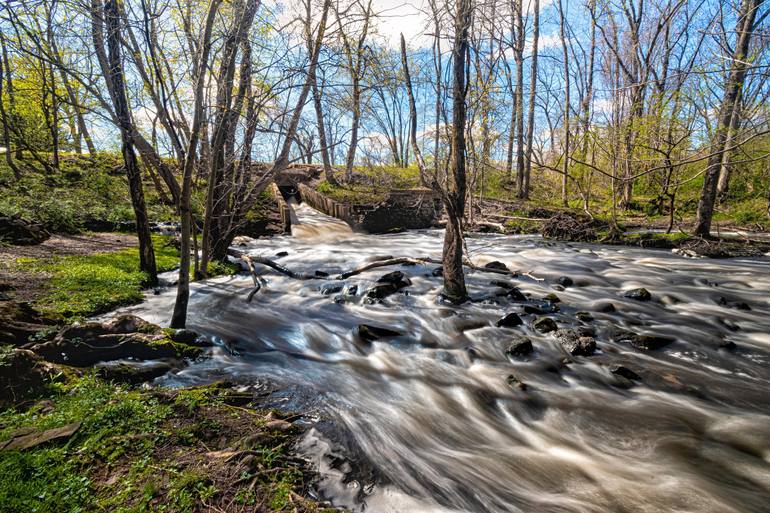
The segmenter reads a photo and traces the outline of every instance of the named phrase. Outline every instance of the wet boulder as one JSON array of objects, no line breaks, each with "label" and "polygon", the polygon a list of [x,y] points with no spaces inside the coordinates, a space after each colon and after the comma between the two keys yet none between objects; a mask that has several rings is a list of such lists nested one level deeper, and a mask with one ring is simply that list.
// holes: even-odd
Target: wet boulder
[{"label": "wet boulder", "polygon": [[614,304],[610,302],[604,302],[606,303],[601,303],[596,307],[596,311],[603,313],[613,313],[617,311],[617,310]]},{"label": "wet boulder", "polygon": [[559,303],[562,301],[561,300],[558,295],[557,295],[553,293],[549,293],[548,295],[543,298],[543,300],[553,304],[554,303]]},{"label": "wet boulder", "polygon": [[659,335],[639,334],[624,330],[618,330],[611,335],[614,340],[618,342],[628,343],[641,350],[658,350],[674,342],[674,338]]},{"label": "wet boulder", "polygon": [[177,329],[175,330],[171,329],[167,331],[170,339],[175,342],[196,347],[210,347],[213,345],[207,338],[200,335],[195,331],[188,329]]},{"label": "wet boulder", "polygon": [[499,327],[510,328],[519,326],[523,324],[523,322],[519,315],[515,313],[508,313],[503,317],[496,322],[496,326]]},{"label": "wet boulder", "polygon": [[493,261],[486,263],[484,266],[485,269],[493,270],[502,271],[510,273],[510,271],[508,267],[503,263],[498,261]]},{"label": "wet boulder", "polygon": [[557,312],[559,308],[554,303],[546,302],[533,302],[527,304],[523,306],[524,313],[529,314],[542,315]]},{"label": "wet boulder", "polygon": [[8,216],[0,215],[0,242],[16,245],[34,245],[39,244],[48,239],[50,235],[41,224],[31,222],[15,216]]},{"label": "wet boulder", "polygon": [[387,328],[365,324],[360,324],[358,327],[358,334],[360,338],[368,342],[384,338],[396,337],[404,335],[401,332]]},{"label": "wet boulder", "polygon": [[649,301],[653,298],[651,294],[646,288],[637,288],[625,292],[624,297],[635,300],[640,301]]},{"label": "wet boulder", "polygon": [[443,267],[436,267],[431,271],[431,275],[434,277],[439,277],[443,276]]},{"label": "wet boulder", "polygon": [[513,287],[506,292],[505,296],[512,301],[521,302],[529,300],[517,287]]},{"label": "wet boulder", "polygon": [[385,283],[376,285],[367,290],[366,294],[366,298],[372,300],[380,300],[385,298],[397,292],[399,288],[395,285],[390,283]]},{"label": "wet boulder", "polygon": [[533,328],[537,331],[543,333],[548,333],[554,331],[558,329],[556,322],[552,318],[546,317],[538,317],[533,323]]},{"label": "wet boulder", "polygon": [[625,378],[632,381],[638,381],[642,379],[637,373],[630,369],[622,365],[612,365],[608,370],[613,374]]},{"label": "wet boulder", "polygon": [[322,295],[329,295],[336,294],[342,291],[344,287],[344,283],[327,283],[320,286],[320,291]]},{"label": "wet boulder", "polygon": [[402,271],[393,271],[382,276],[377,280],[377,284],[368,290],[366,294],[367,299],[374,300],[383,299],[402,289],[411,285],[411,281],[406,277]]},{"label": "wet boulder", "polygon": [[596,342],[593,337],[585,336],[581,336],[578,331],[571,329],[561,329],[556,331],[555,335],[561,346],[572,356],[590,356],[596,351]]},{"label": "wet boulder", "polygon": [[590,322],[594,320],[593,316],[588,312],[580,311],[575,314],[575,317],[579,320],[583,322]]},{"label": "wet boulder", "polygon": [[567,288],[572,286],[574,285],[574,281],[570,277],[566,276],[562,276],[557,279],[557,283],[563,287]]},{"label": "wet boulder", "polygon": [[491,280],[490,285],[507,290],[510,290],[516,288],[515,285],[514,285],[509,282],[501,280]]},{"label": "wet boulder", "polygon": [[523,337],[516,337],[508,346],[505,351],[505,354],[510,357],[519,357],[528,355],[533,352],[533,347],[532,343],[530,339],[522,336]]},{"label": "wet boulder", "polygon": [[317,278],[327,278],[329,275],[329,273],[320,270],[316,270],[313,275]]}]

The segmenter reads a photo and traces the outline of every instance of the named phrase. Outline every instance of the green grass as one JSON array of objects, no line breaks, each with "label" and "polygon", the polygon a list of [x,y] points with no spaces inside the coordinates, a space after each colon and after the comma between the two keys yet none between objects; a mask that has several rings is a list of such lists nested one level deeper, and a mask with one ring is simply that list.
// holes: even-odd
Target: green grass
[{"label": "green grass", "polygon": [[[39,513],[88,512],[144,513],[149,512],[192,513],[212,504],[264,505],[271,511],[326,512],[308,500],[298,510],[295,492],[301,491],[306,479],[303,471],[286,462],[296,433],[272,432],[265,429],[268,411],[228,406],[226,399],[231,390],[217,385],[190,389],[145,391],[107,383],[91,375],[52,385],[48,399],[23,412],[11,409],[0,411],[0,440],[7,440],[16,429],[26,428],[41,431],[80,421],[81,428],[67,440],[45,444],[22,451],[0,451],[0,513],[35,512]],[[223,447],[247,449],[254,463],[247,467],[209,453]],[[258,442],[242,445],[257,435]]]},{"label": "green grass", "polygon": [[[171,415],[171,408],[136,391],[129,391],[88,376],[71,384],[60,385],[52,397],[53,411],[43,414],[38,406],[20,413],[10,409],[0,413],[0,439],[6,439],[13,430],[22,427],[44,430],[62,426],[74,422],[82,422],[81,429],[62,446],[47,446],[25,451],[3,451],[0,455],[0,513],[23,512],[49,513],[85,511],[95,501],[92,479],[87,472],[91,463],[98,461],[108,463],[116,460],[128,452],[135,455],[151,455],[154,447],[165,435],[161,427],[163,421]],[[130,433],[143,433],[144,438],[126,438]]]},{"label": "green grass", "polygon": [[[119,306],[140,302],[143,298],[142,291],[147,280],[146,274],[139,271],[139,248],[130,248],[110,253],[59,257],[45,260],[18,259],[16,264],[24,270],[35,272],[42,272],[50,275],[50,290],[36,302],[36,307],[43,313],[58,319],[71,320],[106,312]],[[178,265],[179,253],[174,247],[166,244],[168,238],[155,235],[153,239],[157,266],[159,272],[171,270]]]}]

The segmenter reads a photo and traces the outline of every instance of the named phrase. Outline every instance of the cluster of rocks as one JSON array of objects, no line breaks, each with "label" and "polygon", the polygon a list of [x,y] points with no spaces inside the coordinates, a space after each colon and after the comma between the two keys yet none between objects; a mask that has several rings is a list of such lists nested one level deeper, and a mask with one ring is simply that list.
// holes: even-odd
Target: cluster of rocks
[{"label": "cluster of rocks", "polygon": [[[60,330],[22,331],[23,325],[14,331],[2,334],[4,343],[8,343],[0,353],[0,406],[14,404],[28,397],[39,395],[52,380],[65,376],[79,373],[84,368],[95,368],[99,376],[112,381],[134,384],[146,382],[173,370],[182,368],[190,361],[200,357],[211,344],[209,340],[190,330],[164,329],[132,315],[122,315],[105,322],[88,322],[71,325]],[[40,329],[40,324],[29,324]]]},{"label": "cluster of rocks", "polygon": [[0,242],[16,245],[35,245],[47,240],[50,236],[49,232],[45,230],[42,224],[36,223],[23,219],[18,216],[6,216],[0,214]]}]

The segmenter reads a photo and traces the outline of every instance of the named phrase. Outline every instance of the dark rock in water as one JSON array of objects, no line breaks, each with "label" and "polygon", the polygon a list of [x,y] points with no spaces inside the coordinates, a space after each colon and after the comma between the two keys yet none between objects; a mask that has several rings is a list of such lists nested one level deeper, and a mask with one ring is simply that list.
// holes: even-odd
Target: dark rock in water
[{"label": "dark rock in water", "polygon": [[199,336],[195,331],[187,329],[178,329],[173,331],[169,334],[169,338],[175,342],[190,344],[194,343]]},{"label": "dark rock in water", "polygon": [[437,267],[433,269],[431,273],[432,276],[437,277],[443,276],[443,267]]},{"label": "dark rock in water", "polygon": [[548,317],[538,317],[533,323],[533,328],[538,331],[542,333],[546,333],[551,332],[557,330],[557,326],[556,322],[552,319]]},{"label": "dark rock in water", "polygon": [[640,335],[624,330],[619,330],[611,335],[614,340],[621,342],[629,343],[638,349],[647,350],[656,350],[666,346],[675,341],[675,339],[668,337],[656,335]]},{"label": "dark rock in water", "polygon": [[175,369],[171,364],[167,362],[160,361],[151,363],[127,362],[123,362],[115,364],[103,363],[96,365],[97,375],[104,380],[133,385],[150,381],[167,373]]},{"label": "dark rock in water", "polygon": [[325,278],[329,276],[329,275],[327,272],[319,270],[316,270],[314,274],[315,276],[316,277],[321,278]]},{"label": "dark rock in water", "polygon": [[366,298],[371,299],[383,299],[397,292],[399,287],[391,283],[386,283],[382,284],[376,285],[366,291]]},{"label": "dark rock in water", "polygon": [[48,239],[50,235],[41,224],[31,222],[18,217],[13,217],[0,215],[0,242],[3,242],[16,245],[36,245]]},{"label": "dark rock in water", "polygon": [[596,343],[594,337],[582,336],[575,330],[571,329],[559,329],[555,334],[557,339],[563,348],[572,356],[590,356],[596,351]]},{"label": "dark rock in water", "polygon": [[48,384],[52,382],[58,376],[62,375],[61,368],[45,361],[33,352],[25,349],[14,349],[0,346],[0,409],[39,395],[44,392]]},{"label": "dark rock in water", "polygon": [[624,366],[620,365],[612,365],[609,369],[611,373],[625,378],[634,381],[638,381],[642,379],[637,373],[630,369]]},{"label": "dark rock in water", "polygon": [[737,349],[737,345],[732,341],[725,341],[720,344],[719,349],[730,351],[733,351]]},{"label": "dark rock in water", "polygon": [[[371,296],[367,292],[367,297],[383,298],[395,292],[411,285],[411,281],[405,277],[404,273],[400,271],[394,271],[385,275],[384,275],[377,280],[378,285],[369,290],[369,292],[376,290]],[[393,288],[392,292],[389,291]]]},{"label": "dark rock in water", "polygon": [[329,295],[338,293],[342,291],[345,285],[341,283],[328,283],[321,286],[320,289],[321,294],[325,295]]},{"label": "dark rock in water", "polygon": [[745,311],[751,311],[751,308],[747,303],[743,302],[739,302],[734,305],[734,308]]},{"label": "dark rock in water", "polygon": [[277,253],[276,252],[275,257],[279,258],[288,256],[290,254],[286,251],[281,251]]},{"label": "dark rock in water", "polygon": [[522,325],[523,323],[522,319],[515,313],[509,313],[497,321],[496,326],[501,327],[510,328]]},{"label": "dark rock in water", "polygon": [[656,350],[664,347],[674,342],[676,339],[668,337],[655,335],[638,335],[630,342],[636,347],[645,350]]},{"label": "dark rock in water", "polygon": [[554,293],[550,293],[542,299],[545,301],[547,301],[551,303],[560,303],[561,301],[559,297],[555,294]]},{"label": "dark rock in water", "polygon": [[380,277],[377,281],[377,283],[388,283],[397,284],[404,280],[404,273],[401,271],[394,271]]},{"label": "dark rock in water", "polygon": [[526,337],[517,337],[510,343],[505,352],[506,355],[514,357],[525,356],[533,352],[533,348],[532,343],[530,339]]},{"label": "dark rock in water", "polygon": [[514,289],[515,287],[516,286],[506,281],[498,280],[491,280],[490,285],[508,290]]},{"label": "dark rock in water", "polygon": [[542,315],[556,312],[559,310],[558,306],[552,303],[548,302],[535,302],[524,305],[523,308],[525,314],[531,314]]},{"label": "dark rock in water", "polygon": [[345,295],[350,296],[355,296],[358,292],[358,285],[353,284],[347,287],[345,291]]},{"label": "dark rock in water", "polygon": [[640,301],[649,301],[653,298],[651,294],[646,288],[639,288],[631,290],[624,293],[624,297],[635,300]]},{"label": "dark rock in water", "polygon": [[573,280],[569,277],[565,276],[563,276],[557,279],[557,283],[565,288],[573,286],[574,284]]},{"label": "dark rock in water", "polygon": [[511,388],[517,389],[523,391],[527,389],[527,385],[519,380],[515,375],[511,374],[506,379],[506,381]]},{"label": "dark rock in water", "polygon": [[585,322],[590,322],[594,320],[593,316],[590,313],[581,311],[582,312],[577,312],[575,315],[578,320]]},{"label": "dark rock in water", "polygon": [[358,327],[358,333],[361,338],[366,341],[373,341],[381,338],[394,337],[404,335],[401,332],[381,327],[364,324],[360,324]]},{"label": "dark rock in water", "polygon": [[612,313],[616,312],[616,308],[613,303],[603,303],[599,305],[598,304],[596,309],[598,312],[605,313]]},{"label": "dark rock in water", "polygon": [[578,326],[577,328],[577,332],[578,332],[580,336],[589,337],[595,337],[596,335],[596,331],[593,327],[587,326]]},{"label": "dark rock in water", "polygon": [[484,265],[484,268],[487,269],[499,270],[503,271],[510,272],[510,271],[507,266],[503,263],[498,261],[492,261]]},{"label": "dark rock in water", "polygon": [[516,287],[512,287],[514,288],[509,289],[506,295],[511,301],[526,301],[529,299]]}]

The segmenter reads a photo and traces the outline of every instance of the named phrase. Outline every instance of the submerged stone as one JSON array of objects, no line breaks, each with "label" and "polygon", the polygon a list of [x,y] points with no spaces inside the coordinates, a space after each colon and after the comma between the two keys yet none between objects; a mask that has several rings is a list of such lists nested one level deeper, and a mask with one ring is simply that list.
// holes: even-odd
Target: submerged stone
[{"label": "submerged stone", "polygon": [[484,265],[485,270],[486,269],[497,270],[503,271],[510,272],[510,271],[507,266],[503,263],[498,261],[491,261]]},{"label": "submerged stone", "polygon": [[596,342],[594,338],[589,336],[581,336],[580,333],[572,329],[560,329],[555,334],[557,339],[563,348],[572,356],[590,356],[596,351]]},{"label": "submerged stone", "polygon": [[533,347],[532,343],[530,339],[526,337],[516,337],[509,345],[504,353],[509,356],[516,357],[525,356],[533,352]]},{"label": "submerged stone", "polygon": [[515,313],[508,313],[503,317],[496,322],[496,327],[501,327],[510,328],[522,325],[523,322],[519,315]]},{"label": "submerged stone", "polygon": [[554,331],[557,329],[557,325],[555,321],[548,317],[538,317],[533,323],[533,328],[538,331],[542,333],[546,333]]},{"label": "submerged stone", "polygon": [[590,322],[594,320],[593,316],[588,312],[580,311],[582,312],[577,312],[575,315],[578,320],[585,322]]},{"label": "submerged stone", "polygon": [[635,300],[640,301],[649,301],[653,298],[651,294],[646,288],[639,288],[633,289],[625,292],[624,297]]},{"label": "submerged stone", "polygon": [[387,328],[365,324],[360,324],[358,327],[358,333],[361,338],[366,341],[371,341],[383,338],[395,337],[403,335],[401,332]]},{"label": "submerged stone", "polygon": [[558,277],[557,282],[558,284],[566,288],[572,286],[573,286],[574,282],[571,278],[566,276],[563,276],[559,278]]},{"label": "submerged stone", "polygon": [[612,365],[609,370],[612,374],[620,376],[633,381],[638,381],[642,379],[637,373],[630,369],[624,366],[620,365]]}]

